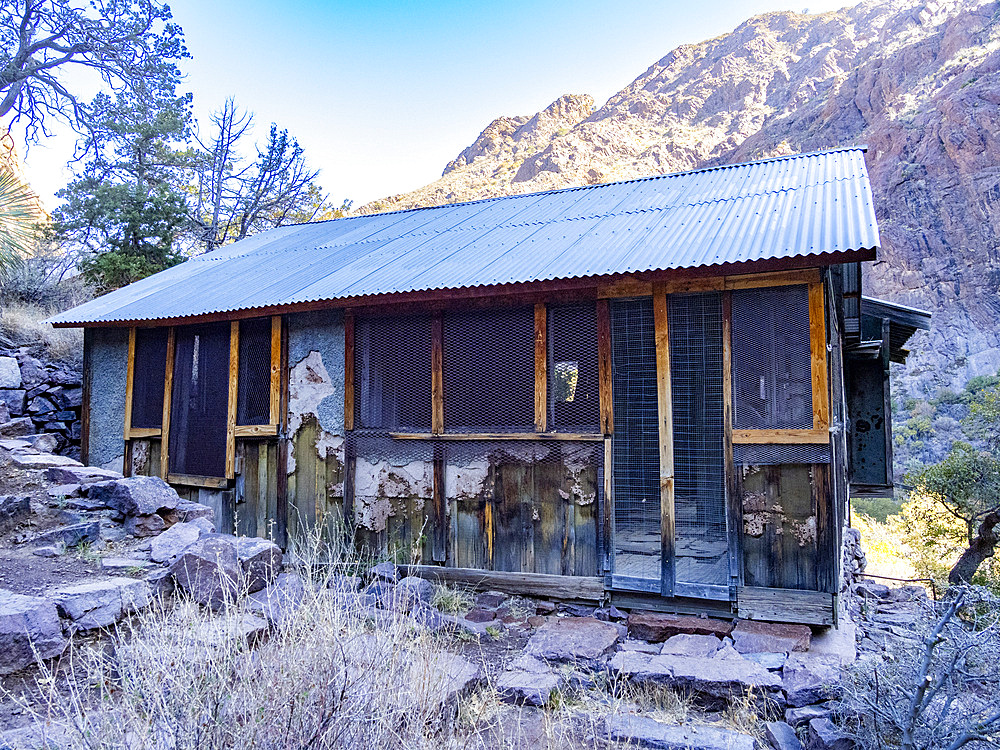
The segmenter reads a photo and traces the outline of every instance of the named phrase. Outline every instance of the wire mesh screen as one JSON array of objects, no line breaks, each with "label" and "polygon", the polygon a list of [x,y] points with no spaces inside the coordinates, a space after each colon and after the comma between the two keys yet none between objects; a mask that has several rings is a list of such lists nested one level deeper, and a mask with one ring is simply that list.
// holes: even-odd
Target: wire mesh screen
[{"label": "wire mesh screen", "polygon": [[131,428],[160,428],[162,424],[163,399],[164,395],[168,329],[164,328],[136,329],[133,373],[132,396]]},{"label": "wire mesh screen", "polygon": [[443,377],[445,430],[452,432],[504,431],[530,431],[534,429],[534,312],[532,307],[483,311],[446,313],[443,319]]},{"label": "wire mesh screen", "polygon": [[239,364],[237,402],[237,425],[262,425],[270,423],[271,368],[271,322],[269,318],[240,321],[239,331]]},{"label": "wire mesh screen", "polygon": [[736,464],[749,465],[813,464],[831,463],[831,453],[829,445],[810,444],[794,445],[774,444],[736,444],[734,448],[734,460]]},{"label": "wire mesh screen", "polygon": [[391,431],[429,432],[431,428],[432,399],[431,390],[431,320],[427,317],[358,319],[355,324],[356,421],[361,428]]},{"label": "wire mesh screen", "polygon": [[675,579],[680,582],[724,585],[728,583],[728,545],[726,513],[723,412],[722,339],[722,317],[721,294],[672,295],[668,297],[671,384],[673,408],[673,436],[675,532]]},{"label": "wire mesh screen", "polygon": [[613,516],[613,568],[616,575],[658,580],[661,576],[661,555],[659,465],[659,434],[657,404],[657,384],[654,319],[651,299],[613,301],[610,308],[612,336],[612,381],[615,428],[613,442],[614,511]]},{"label": "wire mesh screen", "polygon": [[176,328],[175,339],[176,343],[174,364],[169,441],[169,473],[216,477],[225,477],[228,406],[230,327],[228,323],[182,327]]},{"label": "wire mesh screen", "polygon": [[596,305],[581,305],[553,307],[548,310],[548,388],[549,428],[557,430],[596,430],[599,425],[599,400]]},{"label": "wire mesh screen", "polygon": [[739,290],[732,292],[732,368],[733,372],[734,428],[741,429],[811,428],[813,424],[808,287],[803,284],[774,288]]}]

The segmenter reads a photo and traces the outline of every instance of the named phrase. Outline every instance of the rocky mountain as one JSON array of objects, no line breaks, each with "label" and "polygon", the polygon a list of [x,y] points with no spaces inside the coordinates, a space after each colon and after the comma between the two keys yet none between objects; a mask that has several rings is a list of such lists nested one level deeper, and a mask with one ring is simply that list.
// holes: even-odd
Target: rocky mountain
[{"label": "rocky mountain", "polygon": [[1000,364],[1000,8],[998,0],[872,0],[825,14],[771,13],[751,18],[727,35],[674,49],[596,110],[589,96],[565,95],[534,117],[499,117],[447,167],[440,179],[416,191],[367,204],[361,211],[389,210],[637,177],[846,145],[866,144],[883,241],[881,260],[869,270],[865,292],[935,312],[933,331],[912,342],[913,354],[902,379],[909,392],[928,396],[944,385],[959,389],[970,376],[996,372]]}]

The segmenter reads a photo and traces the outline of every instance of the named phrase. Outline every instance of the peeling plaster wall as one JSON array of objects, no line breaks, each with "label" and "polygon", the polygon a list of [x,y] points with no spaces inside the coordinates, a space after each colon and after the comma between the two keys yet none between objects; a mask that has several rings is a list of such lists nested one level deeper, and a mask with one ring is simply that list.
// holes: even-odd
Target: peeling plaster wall
[{"label": "peeling plaster wall", "polygon": [[124,415],[126,392],[128,345],[128,330],[123,328],[95,328],[87,335],[91,346],[90,359],[91,375],[90,379],[89,452],[88,460],[91,465],[122,470],[124,455]]},{"label": "peeling plaster wall", "polygon": [[[339,462],[343,462],[344,426],[344,335],[343,314],[338,311],[317,311],[292,315],[287,317],[289,381],[288,430],[294,440],[305,419],[310,415],[315,416],[320,428],[313,441],[319,459],[324,460],[334,454]],[[296,469],[295,453],[290,445],[288,473],[293,474]]]}]

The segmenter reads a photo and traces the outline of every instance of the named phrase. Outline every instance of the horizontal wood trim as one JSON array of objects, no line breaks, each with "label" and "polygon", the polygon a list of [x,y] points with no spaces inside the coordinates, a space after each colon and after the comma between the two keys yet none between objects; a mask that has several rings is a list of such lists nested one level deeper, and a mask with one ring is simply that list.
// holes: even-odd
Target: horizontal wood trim
[{"label": "horizontal wood trim", "polygon": [[236,439],[243,438],[274,437],[278,435],[278,424],[270,424],[268,425],[236,425],[234,429],[234,435]]},{"label": "horizontal wood trim", "polygon": [[696,292],[719,291],[724,290],[726,278],[722,277],[710,277],[706,278],[682,279],[665,281],[657,287],[667,294]]},{"label": "horizontal wood trim", "polygon": [[821,271],[817,268],[792,271],[743,275],[725,277],[725,288],[730,290],[802,284],[819,283],[821,279]]},{"label": "horizontal wood trim", "polygon": [[530,596],[547,597],[565,600],[601,601],[605,594],[603,578],[594,576],[567,576],[546,574],[482,570],[478,569],[444,567],[424,565],[406,566],[407,574],[448,583],[460,583],[480,588]]},{"label": "horizontal wood trim", "polygon": [[828,429],[773,429],[769,430],[733,430],[733,444],[827,444],[830,440],[830,434]]},{"label": "horizontal wood trim", "polygon": [[162,434],[162,428],[133,428],[128,429],[128,438],[133,439],[141,439],[160,438]]},{"label": "horizontal wood trim", "polygon": [[[319,310],[352,309],[362,313],[386,314],[391,306],[393,314],[409,309],[426,313],[428,309],[445,309],[451,306],[464,307],[480,302],[485,306],[529,304],[548,298],[552,303],[596,298],[599,288],[616,284],[621,278],[614,275],[601,277],[525,282],[465,288],[460,290],[434,290],[400,293],[388,293],[339,299],[272,305],[256,308],[152,320],[102,321],[55,323],[56,328],[130,327],[139,322],[150,327],[195,324]],[[875,247],[856,250],[783,258],[720,264],[709,269],[684,269],[648,272],[641,278],[656,281],[701,278],[708,276],[733,275],[738,273],[760,277],[776,272],[830,265],[876,260]],[[789,281],[785,283],[806,283],[801,281]],[[773,280],[764,284],[775,285]]]},{"label": "horizontal wood trim", "polygon": [[649,296],[652,294],[652,282],[647,280],[642,280],[634,278],[625,278],[606,284],[602,284],[597,287],[597,297],[600,299],[634,297]]},{"label": "horizontal wood trim", "polygon": [[166,481],[171,484],[219,489],[227,489],[229,483],[227,479],[223,478],[181,474],[167,474]]},{"label": "horizontal wood trim", "polygon": [[737,608],[739,618],[747,619],[816,625],[833,625],[835,612],[835,596],[830,593],[815,591],[750,587],[738,587],[737,592]]},{"label": "horizontal wood trim", "polygon": [[510,440],[515,441],[586,441],[601,442],[605,437],[599,433],[560,433],[552,432],[542,433],[532,432],[530,433],[444,433],[440,434],[428,433],[390,433],[391,438],[399,440],[433,440],[456,441],[481,441],[485,440],[496,441]]}]

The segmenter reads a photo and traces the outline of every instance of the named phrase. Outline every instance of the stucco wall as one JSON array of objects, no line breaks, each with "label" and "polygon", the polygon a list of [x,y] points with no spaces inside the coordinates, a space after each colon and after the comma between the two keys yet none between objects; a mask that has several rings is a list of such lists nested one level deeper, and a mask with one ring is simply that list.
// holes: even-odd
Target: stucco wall
[{"label": "stucco wall", "polygon": [[97,328],[88,333],[90,360],[89,464],[118,470],[122,469],[124,450],[123,426],[126,388],[128,345],[128,330],[116,328]]}]

